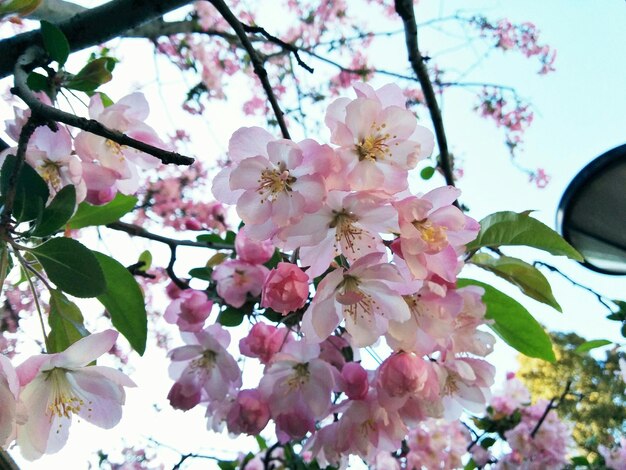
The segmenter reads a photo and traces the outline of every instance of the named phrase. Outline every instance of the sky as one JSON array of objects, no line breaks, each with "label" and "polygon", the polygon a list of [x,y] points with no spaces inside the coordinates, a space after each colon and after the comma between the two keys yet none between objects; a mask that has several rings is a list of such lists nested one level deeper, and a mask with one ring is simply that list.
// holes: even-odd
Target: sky
[{"label": "sky", "polygon": [[[561,195],[573,177],[591,160],[626,140],[626,85],[626,47],[626,10],[623,0],[586,1],[580,0],[521,1],[421,0],[417,10],[418,20],[447,15],[461,8],[468,14],[481,14],[495,19],[506,17],[514,21],[531,21],[540,29],[542,41],[557,49],[556,71],[546,76],[535,75],[537,64],[513,53],[495,52],[464,79],[500,83],[516,87],[520,95],[530,99],[536,110],[535,120],[527,132],[520,162],[530,168],[542,168],[553,177],[546,188],[538,189],[509,162],[502,134],[492,123],[479,119],[472,110],[475,101],[466,90],[450,91],[443,102],[443,117],[451,150],[461,162],[465,175],[457,183],[463,192],[461,199],[470,209],[470,215],[478,220],[495,211],[533,209],[535,217],[552,227]],[[122,435],[132,444],[149,437],[182,452],[192,451],[227,455],[229,451],[223,441],[205,432],[202,413],[195,411],[184,414],[169,409],[165,397],[171,384],[167,378],[163,351],[153,348],[136,362],[133,378],[140,386],[129,392],[125,416],[118,429],[106,431],[87,425],[74,425],[68,446],[60,452],[23,468],[83,468],[98,448],[113,448],[111,442]],[[125,59],[116,71],[116,80],[104,90],[114,98],[121,98],[129,88],[140,88],[148,94],[153,111],[149,121],[156,129],[184,127],[198,137],[190,144],[189,152],[208,161],[223,155],[229,135],[240,126],[259,123],[250,118],[242,118],[237,100],[210,106],[202,122],[191,118],[177,109],[182,92],[181,80],[164,61],[156,61],[160,77],[158,85],[154,78],[155,63],[149,46],[133,40],[118,50]],[[487,281],[520,301],[549,329],[575,332],[590,339],[604,338],[623,343],[615,323],[604,320],[606,312],[593,296],[558,276],[546,274],[563,309],[561,313],[518,294],[515,288],[475,268],[462,275]],[[543,260],[558,267],[571,277],[611,298],[626,299],[626,277],[593,273],[572,261],[527,249],[511,249],[504,252],[530,261]],[[383,43],[374,53],[372,64],[408,73],[402,37]],[[419,31],[422,51],[436,57],[437,51],[453,48],[464,40],[458,31],[452,37],[428,27]],[[446,54],[436,59],[445,67],[463,69],[472,65],[483,51],[477,47]],[[516,369],[514,351],[500,343],[490,360],[498,366],[500,380],[507,371]],[[259,24],[272,25],[279,17],[276,1],[269,1]],[[426,192],[428,184],[444,184],[440,178],[425,184],[416,176],[412,186]],[[240,449],[256,449],[252,442],[230,444],[230,455]],[[378,30],[393,29],[387,20],[377,19],[372,28]],[[165,450],[164,457],[170,466],[177,461],[179,454]],[[10,109],[0,103],[0,120],[12,118]],[[129,244],[135,254],[143,250],[144,242],[134,240]],[[180,272],[193,265],[191,251],[188,258],[181,261]],[[206,461],[190,461],[188,468],[206,468]],[[121,236],[108,242],[112,247],[129,242]],[[156,252],[156,262],[164,261],[167,254]],[[373,82],[382,85],[390,80],[382,77]],[[421,124],[431,127],[424,114]],[[162,413],[154,413],[154,407],[163,407]]]}]

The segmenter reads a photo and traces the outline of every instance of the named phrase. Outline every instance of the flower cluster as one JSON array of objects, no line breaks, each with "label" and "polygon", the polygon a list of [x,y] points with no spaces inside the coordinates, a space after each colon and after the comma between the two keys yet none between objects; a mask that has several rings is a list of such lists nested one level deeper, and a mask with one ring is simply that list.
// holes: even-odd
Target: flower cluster
[{"label": "flower cluster", "polygon": [[[156,168],[161,163],[153,156],[102,137],[81,130],[73,140],[68,128],[60,126],[55,130],[42,125],[34,131],[26,150],[26,162],[35,169],[47,183],[52,197],[65,185],[75,185],[77,202],[85,200],[93,204],[103,204],[110,201],[119,192],[126,194],[135,194],[139,187],[139,175],[138,168]],[[100,94],[93,94],[89,106],[89,117],[98,121],[110,129],[119,131],[134,139],[162,148],[166,147],[153,129],[144,123],[149,113],[148,103],[141,93],[134,93],[123,98],[118,103],[106,105]],[[17,142],[21,129],[30,115],[30,111],[15,108],[15,120],[7,121],[7,134]],[[10,148],[0,154],[0,160],[11,154],[15,154],[16,149]],[[45,94],[39,94],[40,101],[50,105],[50,100]]]},{"label": "flower cluster", "polygon": [[[354,453],[374,463],[381,451],[395,451],[410,430],[429,418],[457,419],[464,409],[480,413],[489,399],[495,369],[482,358],[492,351],[494,337],[477,329],[486,322],[480,287],[456,288],[456,277],[463,264],[464,245],[475,237],[480,226],[453,205],[460,192],[449,186],[416,196],[408,191],[408,172],[433,151],[433,137],[405,107],[405,98],[398,86],[388,85],[376,90],[362,83],[356,84],[357,99],[340,98],[330,105],[325,121],[331,132],[330,145],[308,139],[298,143],[276,138],[261,128],[242,128],[234,134],[229,143],[229,163],[214,180],[213,192],[221,203],[233,204],[245,225],[237,234],[236,253],[213,268],[209,291],[217,294],[216,300],[254,317],[253,326],[239,344],[240,354],[258,360],[264,372],[256,388],[243,388],[242,371],[229,351],[230,335],[220,324],[204,325],[208,315],[198,310],[209,301],[198,292],[182,293],[166,312],[166,320],[179,325],[185,345],[170,351],[173,385],[168,398],[175,408],[186,410],[200,404],[206,406],[209,428],[220,429],[225,425],[231,433],[259,434],[272,419],[280,443],[307,438],[305,448],[321,463],[337,463]],[[359,348],[374,346],[384,338],[392,352],[372,371],[359,362]],[[269,325],[259,315],[283,321],[291,327]],[[276,247],[283,251],[282,260],[268,265]]]},{"label": "flower cluster", "polygon": [[118,333],[111,329],[78,340],[61,353],[43,354],[30,357],[15,369],[7,358],[0,356],[0,444],[4,449],[16,440],[24,459],[32,460],[58,451],[65,445],[73,415],[77,415],[88,422],[107,429],[114,427],[120,420],[125,397],[124,387],[136,386],[127,376],[115,369],[91,364],[114,346]]},{"label": "flower cluster", "polygon": [[504,51],[511,50],[517,50],[523,54],[528,58],[532,57],[536,57],[540,60],[541,68],[539,74],[544,75],[555,70],[554,65],[556,58],[556,51],[547,45],[539,43],[539,32],[534,24],[529,22],[518,24],[511,23],[508,19],[502,19],[494,23],[490,22],[486,17],[480,16],[475,16],[470,21],[480,29],[482,36],[492,38],[494,42],[494,46]]}]

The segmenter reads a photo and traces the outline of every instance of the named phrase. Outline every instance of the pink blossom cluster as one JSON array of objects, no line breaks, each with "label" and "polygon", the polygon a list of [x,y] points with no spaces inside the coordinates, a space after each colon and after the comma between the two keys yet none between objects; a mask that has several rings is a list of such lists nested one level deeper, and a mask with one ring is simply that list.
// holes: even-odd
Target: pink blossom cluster
[{"label": "pink blossom cluster", "polygon": [[554,71],[554,63],[556,59],[556,51],[547,45],[539,43],[539,32],[536,26],[530,22],[525,22],[518,24],[511,23],[508,19],[502,19],[494,23],[490,22],[486,17],[480,16],[476,16],[470,20],[474,24],[480,29],[482,36],[493,38],[496,47],[504,51],[511,50],[517,50],[523,54],[526,58],[537,57],[542,67],[538,73],[543,75]]},{"label": "pink blossom cluster", "polygon": [[463,467],[463,459],[467,452],[467,448],[470,442],[470,434],[460,421],[447,422],[440,420],[430,419],[422,422],[410,432],[407,441],[409,450],[406,456],[406,469],[430,469],[451,470]]},{"label": "pink blossom cluster", "polygon": [[[81,130],[74,139],[66,126],[59,126],[54,130],[46,126],[41,126],[34,131],[26,150],[26,162],[34,168],[47,183],[52,197],[62,188],[67,185],[75,185],[78,203],[85,200],[93,204],[103,204],[110,201],[119,192],[126,194],[133,194],[139,189],[139,175],[138,168],[156,168],[161,163],[153,156],[102,137]],[[123,98],[119,102],[106,106],[103,102],[100,94],[93,94],[89,106],[89,117],[98,121],[110,129],[117,130],[137,140],[162,148],[166,147],[153,129],[144,123],[149,113],[148,103],[141,93],[134,93]],[[7,134],[17,142],[22,128],[31,111],[15,108],[15,119],[6,121]],[[0,155],[0,161],[10,154],[15,154],[15,148],[9,148]],[[46,105],[51,105],[49,98],[41,93],[39,97]]]},{"label": "pink blossom cluster", "polygon": [[[230,334],[217,324],[183,332],[184,346],[171,350],[171,376],[175,381],[168,397],[175,408],[186,410],[200,404],[206,406],[210,429],[220,429],[225,424],[232,433],[258,434],[272,419],[280,443],[306,438],[306,448],[322,463],[338,463],[353,453],[373,462],[381,451],[395,451],[412,428],[431,418],[457,419],[464,409],[480,413],[489,399],[495,369],[483,359],[492,349],[494,337],[478,329],[486,320],[480,287],[456,288],[456,277],[463,264],[464,245],[475,237],[480,226],[452,204],[460,193],[453,187],[443,187],[418,196],[408,192],[409,171],[433,151],[433,137],[405,107],[405,98],[399,87],[390,84],[377,90],[358,82],[355,99],[340,98],[329,106],[325,121],[331,132],[330,145],[309,139],[299,142],[277,139],[260,127],[238,129],[229,142],[229,163],[214,180],[213,192],[220,202],[234,205],[245,226],[237,235],[236,258],[227,258],[213,269],[212,279],[220,302],[237,308],[257,304],[260,312],[274,311],[296,330],[270,325],[256,317],[248,334],[238,343],[241,355],[258,359],[264,370],[257,387],[242,389],[242,373],[230,351]],[[374,346],[384,338],[392,352],[375,370],[366,370],[358,360],[359,348]],[[269,269],[265,266],[276,248],[293,253]]]},{"label": "pink blossom cluster", "polygon": [[140,209],[134,212],[136,223],[142,225],[152,222],[158,222],[160,226],[170,227],[179,230],[190,230],[194,231],[207,230],[222,232],[226,230],[226,212],[221,203],[211,200],[206,200],[202,196],[206,191],[204,182],[208,179],[207,171],[197,161],[194,165],[186,168],[160,169],[157,175],[148,178],[144,183],[140,191],[142,198]]},{"label": "pink blossom cluster", "polygon": [[118,336],[117,331],[107,330],[80,339],[60,353],[31,356],[16,368],[6,356],[0,355],[0,446],[5,449],[15,440],[25,460],[35,460],[43,455],[57,452],[65,445],[73,415],[77,415],[88,422],[107,429],[114,427],[120,420],[125,399],[125,387],[136,386],[127,376],[115,369],[91,364],[113,347]]},{"label": "pink blossom cluster", "polygon": [[610,449],[602,445],[598,446],[598,453],[604,458],[606,467],[612,470],[626,470],[626,437],[621,437],[620,442]]}]

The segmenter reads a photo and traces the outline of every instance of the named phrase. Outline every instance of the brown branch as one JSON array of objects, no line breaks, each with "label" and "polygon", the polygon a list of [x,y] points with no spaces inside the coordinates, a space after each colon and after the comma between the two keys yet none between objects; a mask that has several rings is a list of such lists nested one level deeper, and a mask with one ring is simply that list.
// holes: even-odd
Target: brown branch
[{"label": "brown branch", "polygon": [[[70,45],[71,52],[73,52],[108,41],[119,36],[124,32],[160,17],[167,13],[192,2],[192,0],[113,0],[105,4],[73,16],[57,25],[65,35]],[[18,57],[24,53],[30,45],[43,45],[40,29],[5,39],[0,41],[0,78],[10,75]]]},{"label": "brown branch", "polygon": [[314,69],[305,63],[301,58],[299,54],[299,48],[293,44],[284,41],[277,37],[272,35],[268,32],[262,27],[256,26],[251,26],[243,24],[242,25],[245,31],[249,33],[260,34],[266,38],[270,42],[279,46],[285,50],[291,52],[294,56],[299,66],[311,73],[314,73]]},{"label": "brown branch", "polygon": [[263,65],[262,61],[253,46],[245,31],[244,26],[233,13],[223,0],[210,0],[210,2],[230,25],[233,29],[250,57],[255,72],[261,82],[274,113],[282,134],[285,139],[290,139],[290,135],[284,118],[284,114],[280,108],[268,78],[267,72]]},{"label": "brown branch", "polygon": [[0,449],[0,470],[19,470],[19,468],[13,459],[7,451],[1,448]]},{"label": "brown branch", "polygon": [[[424,58],[421,54],[418,46],[417,31],[417,27],[412,0],[395,0],[395,9],[402,19],[404,24],[407,51],[409,61],[420,82],[433,124],[440,154],[439,163],[445,178],[447,184],[454,186],[454,176],[452,170],[452,158],[449,152],[441,112],[439,108],[433,86],[428,73]],[[455,201],[455,205],[459,207],[458,201]]]},{"label": "brown branch", "polygon": [[565,387],[564,391],[558,399],[555,396],[551,399],[544,412],[538,421],[531,433],[530,436],[534,439],[541,426],[547,417],[550,411],[558,408],[568,394],[573,381],[568,380]]},{"label": "brown branch", "polygon": [[27,84],[28,73],[31,68],[40,61],[44,54],[43,50],[37,46],[32,46],[19,59],[15,69],[15,87],[11,89],[12,93],[20,98],[30,107],[33,116],[50,121],[63,123],[72,126],[113,141],[136,149],[154,156],[166,164],[173,164],[188,165],[193,163],[193,159],[174,152],[167,151],[132,138],[118,131],[110,129],[93,119],[86,119],[63,111],[43,103],[32,93]]}]

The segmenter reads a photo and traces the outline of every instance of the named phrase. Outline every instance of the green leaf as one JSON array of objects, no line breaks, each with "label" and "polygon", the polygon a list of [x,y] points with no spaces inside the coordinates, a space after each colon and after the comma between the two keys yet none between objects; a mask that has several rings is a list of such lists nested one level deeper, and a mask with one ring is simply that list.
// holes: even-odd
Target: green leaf
[{"label": "green leaf", "polygon": [[485,291],[483,298],[487,310],[485,316],[488,319],[494,320],[494,323],[488,326],[509,345],[526,356],[538,358],[551,362],[556,361],[550,338],[543,328],[520,303],[491,286],[482,282],[470,279],[459,279],[457,283],[458,288],[473,285],[482,287]]},{"label": "green leaf", "polygon": [[585,353],[593,349],[611,344],[612,344],[612,341],[604,339],[598,339],[596,340],[590,340],[583,343],[576,348],[574,352],[581,354],[581,353]]},{"label": "green leaf", "polygon": [[56,61],[61,68],[65,63],[70,53],[70,46],[63,32],[55,25],[47,21],[43,20],[41,22],[41,32],[43,39],[44,46],[51,59]]},{"label": "green leaf", "polygon": [[262,451],[267,449],[268,448],[266,440],[260,435],[254,435],[255,439],[259,447],[259,450]]},{"label": "green leaf", "polygon": [[152,260],[153,260],[151,252],[148,250],[144,250],[140,255],[138,259],[138,262],[143,262],[143,266],[139,270],[145,272],[152,266]]},{"label": "green leaf", "polygon": [[109,313],[114,327],[127,339],[132,347],[141,355],[145,352],[147,337],[147,317],[144,298],[141,290],[136,280],[125,267],[116,260],[99,252],[93,252],[104,274],[106,282],[106,290],[97,297]]},{"label": "green leaf", "polygon": [[232,327],[240,325],[243,321],[244,317],[244,313],[240,310],[233,307],[228,307],[219,313],[217,320],[222,326]]},{"label": "green leaf", "polygon": [[111,72],[115,64],[115,59],[110,57],[101,57],[91,61],[84,66],[77,74],[64,84],[65,87],[79,91],[92,92],[101,85],[110,81],[113,78]]},{"label": "green leaf", "polygon": [[101,268],[93,252],[77,241],[70,238],[59,237],[53,238],[30,250],[40,263],[51,281],[61,290],[73,296],[84,298],[95,297],[103,293],[106,288],[106,282]]},{"label": "green leaf", "polygon": [[98,206],[83,202],[79,205],[77,210],[68,225],[73,229],[77,229],[89,226],[104,225],[117,221],[124,215],[132,210],[135,206],[137,202],[137,198],[133,196],[128,196],[118,193],[114,199],[107,204]]},{"label": "green leaf", "polygon": [[72,344],[89,334],[84,325],[84,320],[80,309],[72,302],[59,290],[54,289],[50,291],[50,311],[48,321],[51,329],[46,341],[47,353],[57,353],[65,350]]},{"label": "green leaf", "polygon": [[474,255],[471,259],[472,263],[484,269],[489,271],[515,285],[526,295],[538,301],[546,304],[561,312],[563,311],[553,295],[551,287],[548,281],[542,273],[535,267],[519,259],[505,256],[497,258],[485,253],[480,253]]},{"label": "green leaf", "polygon": [[27,86],[34,92],[44,91],[48,92],[49,88],[48,78],[45,76],[36,72],[31,72],[27,78]]},{"label": "green leaf", "polygon": [[473,459],[474,458],[470,458],[470,459],[466,465],[464,466],[464,470],[473,470],[479,468]]},{"label": "green leaf", "polygon": [[67,185],[60,190],[55,196],[51,203],[44,209],[41,219],[33,231],[31,236],[40,237],[44,237],[53,234],[63,226],[71,217],[76,207],[76,191],[74,185]]},{"label": "green leaf", "polygon": [[585,456],[577,456],[571,458],[571,463],[576,466],[579,467],[579,466],[590,467],[590,463],[589,462]]},{"label": "green leaf", "polygon": [[434,167],[426,167],[421,170],[420,175],[424,180],[428,180],[432,178],[435,172],[436,171]]},{"label": "green leaf", "polygon": [[[18,222],[33,220],[39,217],[42,213],[49,196],[49,191],[46,183],[32,167],[24,163],[21,168],[16,181],[15,192],[15,197],[13,207],[13,215]],[[11,176],[17,162],[16,156],[8,155],[5,160],[1,170],[0,179],[0,191],[5,198],[8,193]]]},{"label": "green leaf", "polygon": [[277,267],[278,263],[279,263],[284,260],[283,259],[282,255],[280,250],[276,249],[273,254],[271,259],[267,261],[267,262],[263,264],[269,269],[273,269]]},{"label": "green leaf", "polygon": [[569,244],[556,232],[541,222],[529,216],[529,211],[520,213],[505,211],[489,215],[480,222],[481,229],[476,239],[467,245],[467,251],[474,251],[484,247],[495,248],[501,246],[527,246],[543,250],[555,255],[562,255],[578,261],[583,261],[583,256]]},{"label": "green leaf", "polygon": [[194,268],[189,271],[189,276],[197,278],[203,280],[210,281],[211,279],[212,269],[207,267],[197,267],[199,268]]}]

